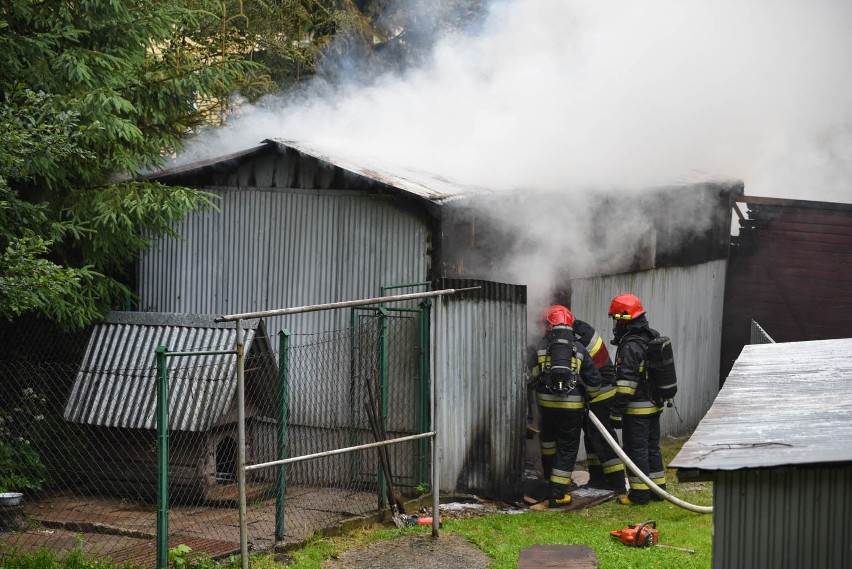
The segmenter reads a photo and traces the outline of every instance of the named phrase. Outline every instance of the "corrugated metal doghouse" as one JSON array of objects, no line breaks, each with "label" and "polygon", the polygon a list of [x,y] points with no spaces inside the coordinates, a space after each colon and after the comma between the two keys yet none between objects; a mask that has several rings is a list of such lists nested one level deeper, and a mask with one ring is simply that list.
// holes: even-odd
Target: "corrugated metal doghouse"
[{"label": "corrugated metal doghouse", "polygon": [[[105,322],[94,325],[80,370],[77,374],[65,407],[64,419],[85,427],[84,434],[90,446],[105,449],[99,462],[82,465],[88,471],[77,473],[87,486],[124,495],[155,496],[157,475],[155,434],[156,386],[155,349],[162,344],[170,351],[229,350],[235,346],[236,331],[232,323],[215,324],[212,317],[157,313],[111,312]],[[170,485],[173,499],[187,501],[224,499],[222,487],[235,483],[237,438],[236,413],[236,360],[234,355],[206,355],[169,359],[168,364],[170,391],[169,425],[170,431]],[[275,448],[264,449],[263,441],[275,442],[265,432],[274,412],[273,406],[277,369],[262,320],[251,320],[244,325],[246,358],[253,363],[246,371],[247,455],[260,458],[271,456]]]}]

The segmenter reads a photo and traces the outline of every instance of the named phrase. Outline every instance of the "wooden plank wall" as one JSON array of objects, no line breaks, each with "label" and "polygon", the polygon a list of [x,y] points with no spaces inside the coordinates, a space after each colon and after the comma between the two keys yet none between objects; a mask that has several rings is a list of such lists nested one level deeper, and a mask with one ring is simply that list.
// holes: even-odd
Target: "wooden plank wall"
[{"label": "wooden plank wall", "polygon": [[723,327],[721,381],[726,377],[743,346],[749,343],[750,320],[754,318],[776,342],[815,340],[852,337],[852,205],[831,203],[744,197],[747,208],[747,219],[740,219],[740,234],[732,238],[726,285]]}]

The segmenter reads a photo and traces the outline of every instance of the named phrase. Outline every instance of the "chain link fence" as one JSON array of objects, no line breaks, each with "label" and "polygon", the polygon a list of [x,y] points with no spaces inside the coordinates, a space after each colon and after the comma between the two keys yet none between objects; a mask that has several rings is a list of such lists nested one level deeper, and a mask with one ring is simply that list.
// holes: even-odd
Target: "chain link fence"
[{"label": "chain link fence", "polygon": [[750,322],[750,344],[757,344],[776,343],[769,335],[753,318]]},{"label": "chain link fence", "polygon": [[[0,359],[3,396],[0,400],[0,492],[22,494],[20,504],[0,505],[0,560],[14,552],[48,548],[62,556],[74,548],[92,556],[151,567],[156,564],[158,469],[156,416],[158,367],[154,356],[157,345],[174,352],[206,354],[166,358],[166,377],[169,388],[168,473],[168,548],[183,544],[217,558],[239,554],[237,397],[234,323],[214,325],[212,318],[173,319],[174,315],[147,314],[145,321],[126,320],[132,313],[123,313],[119,323],[105,322],[79,334],[61,334],[47,323],[27,320],[3,325],[0,335],[4,347]],[[393,438],[428,431],[427,347],[424,343],[422,311],[352,309],[350,327],[311,335],[267,332],[262,324],[249,327],[245,361],[246,464],[255,464],[374,442],[377,437]],[[346,520],[374,513],[386,506],[383,475],[375,448],[246,472],[248,542],[255,551],[277,544],[293,545]],[[416,440],[388,446],[393,481],[404,495],[413,496],[429,489],[431,440]],[[381,433],[375,434],[368,419],[367,404],[378,412]]]}]

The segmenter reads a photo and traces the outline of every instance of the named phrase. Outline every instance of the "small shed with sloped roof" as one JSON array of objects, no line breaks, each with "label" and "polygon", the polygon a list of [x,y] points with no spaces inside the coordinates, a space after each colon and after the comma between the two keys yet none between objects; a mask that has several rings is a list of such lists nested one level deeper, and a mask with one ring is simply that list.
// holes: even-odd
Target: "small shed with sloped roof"
[{"label": "small shed with sloped roof", "polygon": [[[447,396],[464,394],[464,405],[447,406],[437,439],[442,451],[441,490],[502,497],[523,478],[525,442],[523,358],[531,316],[551,301],[566,304],[605,337],[608,333],[607,304],[616,293],[637,292],[652,315],[652,325],[676,342],[680,382],[677,412],[663,413],[664,433],[681,433],[697,424],[718,391],[722,304],[731,218],[731,200],[743,194],[741,181],[713,181],[632,193],[624,190],[579,191],[566,180],[564,191],[534,187],[500,191],[463,184],[440,175],[387,162],[380,157],[359,156],[359,148],[322,146],[316,143],[271,139],[243,151],[153,173],[147,179],[203,190],[217,196],[215,212],[191,214],[173,229],[182,237],[164,236],[138,260],[136,293],[140,310],[213,314],[232,314],[377,297],[390,288],[417,286],[419,291],[454,279],[483,283],[481,299],[446,300],[445,305],[467,306],[444,336],[436,319],[429,338],[429,364],[413,375],[422,386],[434,379]],[[349,315],[342,311],[314,311],[266,318],[271,334],[285,328],[300,336],[349,328]],[[290,393],[291,421],[338,429],[320,399],[310,395],[311,380],[294,377]],[[533,289],[546,281],[552,275],[561,289],[555,298],[527,300],[527,291],[507,290],[506,285]],[[546,219],[557,219],[559,236],[521,230]],[[448,353],[458,357],[463,369],[446,365]],[[522,272],[515,264],[541,260]],[[582,233],[582,247],[566,247]],[[419,408],[408,414],[426,422]],[[394,341],[417,346],[399,334]],[[530,179],[541,179],[540,172],[530,172]],[[494,340],[497,328],[507,337]],[[408,432],[390,425],[389,432]],[[553,253],[545,260],[541,248]]]},{"label": "small shed with sloped roof", "polygon": [[[154,496],[157,477],[156,446],[156,373],[155,350],[162,345],[170,352],[208,352],[204,354],[166,358],[169,389],[170,493],[178,501],[214,500],[227,494],[222,488],[236,482],[237,427],[236,422],[236,357],[232,354],[213,354],[209,352],[234,350],[237,332],[233,323],[214,323],[212,316],[159,313],[111,312],[105,321],[93,327],[81,366],[76,376],[65,406],[64,419],[78,426],[82,442],[102,451],[98,462],[76,465],[76,478],[90,488],[120,495],[147,497]],[[277,368],[262,319],[245,322],[247,455],[268,459],[272,448],[266,449],[263,441],[275,442],[268,432],[273,420]]]},{"label": "small shed with sloped roof", "polygon": [[751,345],[743,349],[715,402],[670,466],[677,469],[679,481],[712,480],[714,496],[713,567],[738,568],[767,567],[852,567],[852,399],[852,339],[829,340]]}]

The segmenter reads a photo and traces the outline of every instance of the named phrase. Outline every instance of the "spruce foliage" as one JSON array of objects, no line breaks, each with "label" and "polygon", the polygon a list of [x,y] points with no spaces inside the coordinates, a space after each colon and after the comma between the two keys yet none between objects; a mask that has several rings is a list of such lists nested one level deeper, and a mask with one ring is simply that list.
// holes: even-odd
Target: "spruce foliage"
[{"label": "spruce foliage", "polygon": [[211,196],[194,189],[169,187],[137,180],[139,171],[159,165],[189,134],[226,116],[232,93],[264,86],[263,68],[240,55],[222,52],[222,44],[204,37],[202,31],[218,20],[217,15],[164,0],[7,0],[0,11],[0,167],[0,312],[9,319],[31,312],[52,319],[68,330],[84,327],[108,309],[120,306],[129,293],[127,269],[153,238],[168,232],[186,213],[212,207]]}]

